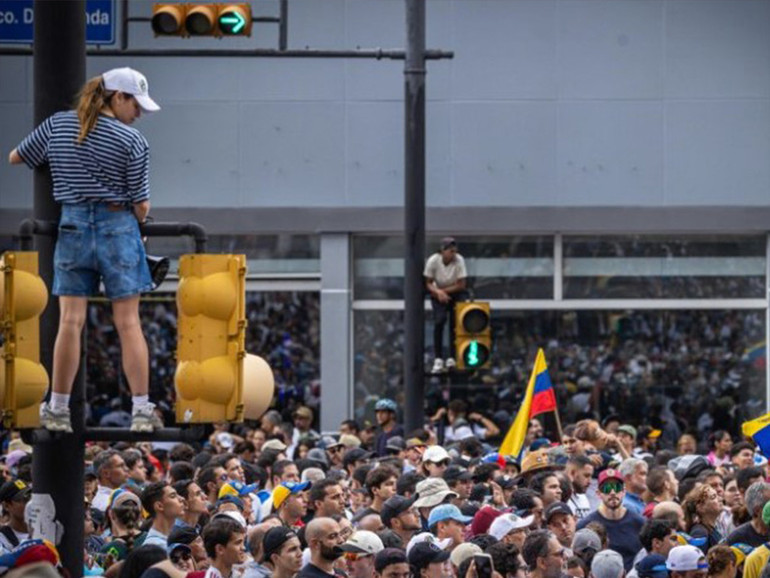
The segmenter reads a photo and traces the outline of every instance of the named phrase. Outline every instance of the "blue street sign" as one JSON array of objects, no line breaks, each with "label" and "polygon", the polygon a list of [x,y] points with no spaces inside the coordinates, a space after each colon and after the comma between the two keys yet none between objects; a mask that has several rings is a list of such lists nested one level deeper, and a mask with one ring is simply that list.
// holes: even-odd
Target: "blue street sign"
[{"label": "blue street sign", "polygon": [[[31,44],[33,40],[33,23],[34,17],[33,0],[0,0],[0,43],[16,43]],[[98,44],[107,45],[115,43],[115,23],[116,13],[114,0],[86,0],[86,43],[91,44]]]}]

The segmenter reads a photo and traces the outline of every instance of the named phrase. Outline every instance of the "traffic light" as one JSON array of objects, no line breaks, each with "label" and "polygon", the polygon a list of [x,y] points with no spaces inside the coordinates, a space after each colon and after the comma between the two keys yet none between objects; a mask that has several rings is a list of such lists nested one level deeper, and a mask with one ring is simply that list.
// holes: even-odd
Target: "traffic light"
[{"label": "traffic light", "polygon": [[177,295],[178,323],[177,364],[175,382],[177,394],[176,411],[177,423],[209,423],[223,421],[242,421],[244,416],[243,394],[246,320],[245,315],[245,289],[246,255],[229,255],[193,254],[182,256],[179,263],[179,283]]},{"label": "traffic light", "polygon": [[26,428],[39,427],[39,407],[49,385],[48,373],[40,362],[39,319],[47,304],[48,292],[44,282],[38,275],[38,254],[34,252],[6,252],[0,260],[0,305],[3,339],[3,345],[0,349],[3,367],[0,373],[0,397],[3,401],[3,422],[6,427]]},{"label": "traffic light", "polygon": [[156,36],[251,36],[252,19],[251,6],[247,3],[160,3],[153,6],[153,15],[151,20],[152,28]]},{"label": "traffic light", "polygon": [[458,369],[477,369],[488,366],[491,352],[491,327],[490,306],[488,302],[458,302],[455,306],[455,348]]}]

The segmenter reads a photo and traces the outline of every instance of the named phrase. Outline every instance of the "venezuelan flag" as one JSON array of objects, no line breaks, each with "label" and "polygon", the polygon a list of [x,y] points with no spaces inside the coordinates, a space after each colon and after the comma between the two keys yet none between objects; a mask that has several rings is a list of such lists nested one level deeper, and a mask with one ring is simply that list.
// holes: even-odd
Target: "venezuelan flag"
[{"label": "venezuelan flag", "polygon": [[742,359],[746,362],[753,364],[757,369],[764,369],[766,365],[766,345],[765,341],[760,341],[747,348],[744,352]]},{"label": "venezuelan flag", "polygon": [[762,454],[766,457],[770,457],[770,412],[760,417],[742,424],[742,432],[744,436],[751,437],[759,447]]},{"label": "venezuelan flag", "polygon": [[529,422],[532,417],[547,412],[556,410],[556,401],[553,386],[548,372],[544,352],[539,348],[535,362],[522,403],[515,419],[499,449],[499,454],[520,457]]}]

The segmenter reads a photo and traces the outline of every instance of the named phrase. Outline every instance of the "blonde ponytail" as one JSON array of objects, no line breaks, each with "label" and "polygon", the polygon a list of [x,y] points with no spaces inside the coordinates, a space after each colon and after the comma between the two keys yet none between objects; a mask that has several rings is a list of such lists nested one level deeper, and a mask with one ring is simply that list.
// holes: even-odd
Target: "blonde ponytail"
[{"label": "blonde ponytail", "polygon": [[95,128],[100,112],[108,103],[115,91],[107,91],[104,87],[102,75],[89,79],[78,94],[77,115],[79,120],[80,128],[78,139],[78,143],[82,143],[91,131]]}]

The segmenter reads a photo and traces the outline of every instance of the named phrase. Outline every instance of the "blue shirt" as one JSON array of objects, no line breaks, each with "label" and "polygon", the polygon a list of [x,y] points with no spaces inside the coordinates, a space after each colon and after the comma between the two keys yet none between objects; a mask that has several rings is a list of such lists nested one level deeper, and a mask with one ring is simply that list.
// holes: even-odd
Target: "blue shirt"
[{"label": "blue shirt", "polygon": [[643,515],[643,512],[646,505],[640,496],[627,491],[625,496],[623,500],[623,506],[635,513],[639,515]]},{"label": "blue shirt", "polygon": [[76,142],[81,128],[75,111],[58,112],[43,122],[17,146],[18,153],[27,165],[33,168],[49,162],[53,184],[53,194],[56,201],[62,203],[108,202],[113,203],[137,203],[149,199],[149,148],[146,139],[135,129],[112,117],[100,115],[94,128],[81,143]]},{"label": "blue shirt", "polygon": [[642,547],[639,537],[639,533],[645,521],[643,517],[629,510],[625,514],[620,520],[609,520],[602,516],[597,510],[580,520],[577,525],[577,529],[581,529],[591,522],[598,521],[606,528],[609,542],[609,549],[616,551],[623,557],[625,571],[629,572],[633,566],[633,560],[636,554]]}]

